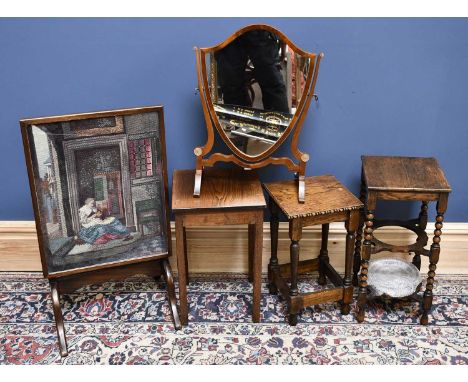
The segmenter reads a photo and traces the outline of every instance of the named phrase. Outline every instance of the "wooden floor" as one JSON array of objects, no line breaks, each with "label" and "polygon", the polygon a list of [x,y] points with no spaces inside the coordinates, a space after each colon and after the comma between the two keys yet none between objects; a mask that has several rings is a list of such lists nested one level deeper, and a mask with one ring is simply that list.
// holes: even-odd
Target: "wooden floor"
[{"label": "wooden floor", "polygon": [[[195,228],[187,231],[189,262],[189,268],[191,272],[247,272],[247,226],[225,226],[221,227]],[[10,222],[2,221],[0,225],[0,271],[40,271],[41,267],[35,227],[33,222]],[[440,260],[437,268],[437,273],[456,274],[468,274],[468,223],[444,223],[442,239]],[[345,231],[342,223],[337,223],[330,226],[329,254],[332,265],[340,272],[344,272],[344,257]],[[301,260],[314,258],[319,254],[320,240],[320,227],[305,228],[301,246]],[[376,235],[380,240],[396,244],[403,244],[411,242],[415,237],[414,233],[395,227],[386,227],[376,231]],[[287,223],[280,223],[278,256],[281,263],[289,262],[289,244]],[[269,223],[265,223],[264,228],[263,261],[263,271],[266,272],[270,251]],[[423,258],[422,270],[427,269],[427,259]],[[170,259],[176,272],[175,256]],[[372,258],[388,256],[388,253],[382,253]],[[397,257],[409,259],[409,255],[401,254]],[[432,233],[432,227],[428,231],[431,243]]]}]

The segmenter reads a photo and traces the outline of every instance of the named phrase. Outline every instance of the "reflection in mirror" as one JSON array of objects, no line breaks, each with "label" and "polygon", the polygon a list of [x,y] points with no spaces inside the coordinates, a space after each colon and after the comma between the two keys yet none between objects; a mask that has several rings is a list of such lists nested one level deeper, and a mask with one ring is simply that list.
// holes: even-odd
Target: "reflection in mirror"
[{"label": "reflection in mirror", "polygon": [[260,155],[276,143],[288,127],[294,115],[302,97],[310,65],[310,58],[295,52],[275,34],[263,29],[256,29],[244,33],[223,48],[212,54],[207,55],[206,65],[211,98],[218,121],[229,140],[242,152],[251,156]]}]

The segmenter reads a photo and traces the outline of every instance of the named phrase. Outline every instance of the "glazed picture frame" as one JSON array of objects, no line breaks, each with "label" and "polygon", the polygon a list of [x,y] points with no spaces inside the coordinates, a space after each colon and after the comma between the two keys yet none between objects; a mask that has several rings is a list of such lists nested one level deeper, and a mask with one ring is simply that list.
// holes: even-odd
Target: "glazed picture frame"
[{"label": "glazed picture frame", "polygon": [[29,119],[24,119],[20,121],[32,197],[43,272],[44,276],[50,279],[105,268],[164,258],[170,256],[170,238],[166,157],[163,106],[147,107]]}]

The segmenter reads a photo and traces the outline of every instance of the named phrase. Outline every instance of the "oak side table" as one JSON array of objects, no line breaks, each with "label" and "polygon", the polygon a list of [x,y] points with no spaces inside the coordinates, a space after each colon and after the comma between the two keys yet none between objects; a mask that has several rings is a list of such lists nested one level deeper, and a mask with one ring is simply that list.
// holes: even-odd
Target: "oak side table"
[{"label": "oak side table", "polygon": [[176,249],[179,283],[180,317],[182,325],[188,325],[188,306],[187,295],[188,269],[186,235],[186,228],[198,226],[210,226],[248,224],[249,246],[249,281],[253,282],[253,303],[252,312],[253,322],[260,322],[261,279],[262,263],[263,231],[263,212],[266,204],[261,185],[256,172],[239,169],[221,169],[209,168],[203,171],[202,191],[199,197],[193,197],[195,170],[175,170],[173,174],[172,189],[172,209],[175,215]]},{"label": "oak side table", "polygon": [[[288,320],[290,325],[296,325],[299,311],[308,306],[327,302],[342,301],[341,314],[349,314],[353,294],[352,277],[353,253],[355,242],[355,232],[358,227],[360,210],[363,206],[359,199],[346,189],[334,176],[326,175],[305,178],[306,190],[304,203],[299,203],[297,196],[297,184],[294,180],[276,182],[264,184],[265,189],[269,195],[269,206],[271,214],[270,228],[271,234],[271,257],[268,269],[269,285],[270,293],[275,294],[279,291],[288,302],[289,316]],[[330,264],[327,247],[329,227],[330,222],[345,222],[346,231],[345,275],[344,280]],[[302,228],[318,224],[322,224],[322,239],[320,253],[317,259],[299,261],[299,242],[302,236]],[[277,256],[279,212],[283,213],[289,221],[290,253],[290,263],[279,265]],[[326,285],[326,277],[334,284],[334,288],[304,294],[300,294],[298,290],[298,274],[319,270],[319,285]],[[290,278],[290,287],[286,283],[285,278]]]},{"label": "oak side table", "polygon": [[[365,202],[365,211],[361,217],[356,239],[353,282],[357,283],[357,274],[360,268],[357,319],[361,323],[364,319],[367,297],[367,280],[369,260],[371,255],[384,251],[410,253],[415,253],[412,262],[419,270],[421,265],[421,255],[428,256],[430,263],[426,286],[422,302],[422,312],[420,323],[424,325],[428,325],[428,314],[432,306],[434,276],[440,253],[440,239],[444,216],[448,202],[448,196],[451,190],[443,172],[435,158],[380,156],[362,156],[361,201]],[[385,200],[395,200],[418,201],[422,202],[419,218],[405,221],[401,220],[374,220],[374,212],[378,199]],[[416,243],[409,245],[393,245],[381,242],[373,236],[373,231],[383,226],[399,226],[412,231],[417,235]],[[437,201],[436,209],[437,213],[433,241],[429,250],[425,249],[429,238],[426,233],[428,202]],[[362,226],[365,225],[363,246],[361,254]]]}]

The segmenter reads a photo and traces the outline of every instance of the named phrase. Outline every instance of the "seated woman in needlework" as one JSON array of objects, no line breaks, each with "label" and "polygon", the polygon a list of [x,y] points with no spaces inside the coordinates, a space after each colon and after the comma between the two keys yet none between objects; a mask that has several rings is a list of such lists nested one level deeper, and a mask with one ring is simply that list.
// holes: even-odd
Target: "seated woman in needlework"
[{"label": "seated woman in needlework", "polygon": [[79,216],[81,227],[82,227],[79,232],[79,238],[86,243],[95,245],[104,244],[111,240],[124,238],[124,242],[132,239],[129,229],[122,224],[119,220],[111,216],[107,216],[107,211],[96,208],[96,201],[92,198],[87,198],[83,206],[79,210]]}]

